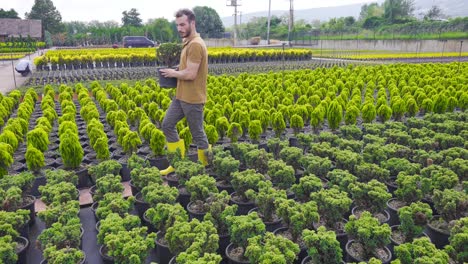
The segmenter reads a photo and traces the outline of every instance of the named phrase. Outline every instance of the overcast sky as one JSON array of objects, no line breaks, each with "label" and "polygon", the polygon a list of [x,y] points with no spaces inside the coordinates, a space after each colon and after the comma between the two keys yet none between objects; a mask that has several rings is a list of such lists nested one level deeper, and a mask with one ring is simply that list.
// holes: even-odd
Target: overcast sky
[{"label": "overcast sky", "polygon": [[[121,23],[122,12],[132,8],[136,8],[144,22],[151,18],[156,18],[165,17],[171,21],[176,10],[180,8],[192,8],[196,6],[208,6],[216,10],[221,17],[230,16],[234,13],[234,7],[226,7],[226,3],[232,1],[226,0],[170,0],[166,1],[156,0],[52,0],[55,6],[62,15],[62,21],[86,21],[97,20],[102,22],[112,20]],[[294,7],[296,10],[328,6],[335,6],[360,3],[371,2],[371,0],[328,0],[324,1],[304,0],[294,0]],[[22,19],[24,17],[25,12],[30,12],[35,0],[0,0],[0,7],[7,10],[14,8]],[[268,10],[269,0],[238,0],[242,5],[237,9],[244,14],[248,13]],[[289,0],[271,0],[272,10],[289,10]]]}]

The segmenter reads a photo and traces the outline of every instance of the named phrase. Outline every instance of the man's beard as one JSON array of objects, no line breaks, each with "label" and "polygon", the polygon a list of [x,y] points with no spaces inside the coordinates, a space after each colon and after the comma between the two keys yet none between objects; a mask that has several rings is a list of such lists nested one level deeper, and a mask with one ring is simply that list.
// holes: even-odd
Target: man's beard
[{"label": "man's beard", "polygon": [[181,32],[179,32],[179,33],[181,37],[182,38],[186,38],[190,36],[191,34],[191,29],[189,28],[185,33],[183,36]]}]

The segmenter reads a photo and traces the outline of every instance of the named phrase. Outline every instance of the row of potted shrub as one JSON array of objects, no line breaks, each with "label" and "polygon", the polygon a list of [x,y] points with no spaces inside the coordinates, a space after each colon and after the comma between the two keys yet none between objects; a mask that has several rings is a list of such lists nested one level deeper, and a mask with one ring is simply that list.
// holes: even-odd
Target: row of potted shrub
[{"label": "row of potted shrub", "polygon": [[1,248],[0,259],[5,263],[27,263],[27,258],[26,253],[30,243],[28,238],[29,234],[29,226],[35,222],[35,215],[34,206],[35,198],[29,195],[35,176],[27,171],[19,174],[5,175],[0,178],[0,209],[0,234]]},{"label": "row of potted shrub", "polygon": [[[29,120],[35,108],[36,102],[38,98],[37,93],[33,89],[29,89],[25,94],[21,102],[18,107],[15,117],[9,118],[0,136],[0,176],[5,176],[8,172],[8,168],[14,163],[13,157],[14,153],[23,141],[29,128]],[[11,100],[5,98],[2,100],[11,102]]]},{"label": "row of potted shrub", "polygon": [[40,263],[85,263],[86,256],[82,248],[82,237],[84,231],[82,227],[78,216],[80,208],[78,197],[79,192],[75,187],[78,183],[78,176],[72,171],[67,171],[60,169],[55,170],[45,170],[47,184],[38,188],[41,193],[41,200],[47,205],[46,210],[39,212],[38,216],[45,224],[45,228],[37,238],[37,246],[43,252],[44,260]]},{"label": "row of potted shrub", "polygon": [[85,87],[81,85],[77,85],[77,89],[78,99],[81,106],[80,114],[83,118],[87,124],[86,130],[88,135],[90,145],[97,154],[93,157],[99,160],[106,160],[110,158],[110,154],[108,142],[108,137],[104,130],[104,126],[100,120],[100,115],[95,103],[89,94],[89,91]]},{"label": "row of potted shrub", "polygon": [[18,91],[20,90],[14,90],[11,92],[6,96],[2,94],[0,97],[0,127],[2,127],[11,115],[18,105],[21,97],[21,92]]},{"label": "row of potted shrub", "polygon": [[69,86],[60,86],[61,89],[58,100],[61,106],[61,115],[58,120],[59,127],[58,129],[58,133],[60,141],[59,149],[64,168],[73,170],[79,168],[82,162],[84,152],[79,140],[78,128],[75,120],[77,112],[75,103],[73,101],[73,92]]},{"label": "row of potted shrub", "polygon": [[56,119],[58,116],[55,110],[54,92],[52,88],[50,87],[45,87],[41,102],[42,116],[36,119],[36,127],[27,133],[27,147],[25,157],[28,170],[34,172],[39,178],[44,176],[39,174],[41,170],[45,165],[45,161],[44,152],[48,151],[49,142],[49,138]]},{"label": "row of potted shrub", "polygon": [[[160,156],[164,154],[165,138],[161,130],[159,130],[153,122],[161,122],[162,115],[154,114],[152,116],[158,118],[156,121],[152,120],[149,115],[149,108],[147,112],[140,106],[143,102],[142,101],[145,97],[138,93],[134,94],[123,94],[122,92],[127,93],[128,86],[124,85],[119,89],[111,85],[107,85],[106,91],[117,104],[120,110],[115,110],[113,111],[107,108],[108,113],[107,118],[109,124],[114,127],[114,131],[117,136],[119,142],[123,147],[125,152],[130,153],[143,143],[138,140],[140,136],[147,142],[155,157]],[[127,119],[130,125],[138,129],[138,132],[132,132],[134,135],[126,140],[120,136],[126,128],[130,128],[124,125],[127,124]],[[156,111],[161,114],[164,112],[153,102],[151,104],[151,111]],[[96,85],[92,93],[97,93],[100,86]],[[107,96],[105,92],[102,95]]]},{"label": "row of potted shrub", "polygon": [[[345,212],[349,210],[351,202],[346,193],[333,188],[328,191],[324,190],[320,191],[311,195],[312,202],[304,204],[300,204],[291,200],[286,200],[284,192],[283,198],[279,198],[274,190],[267,184],[264,186],[260,183],[262,178],[258,173],[257,176],[260,181],[250,181],[252,186],[260,185],[258,193],[251,190],[247,192],[259,205],[259,215],[267,215],[266,212],[271,212],[273,204],[277,204],[279,216],[287,223],[289,219],[295,219],[295,221],[288,223],[294,237],[297,237],[305,227],[312,225],[313,222],[318,222],[318,215],[325,221],[329,222],[328,226],[334,226],[342,219]],[[191,195],[192,202],[198,203],[203,205],[203,201],[212,195],[216,196],[217,191],[214,179],[208,176],[198,175],[190,175],[188,180],[183,180]],[[384,228],[386,233],[375,237],[372,240],[380,245],[385,245],[389,243],[390,235],[390,229],[388,225],[380,226],[380,221],[373,217],[368,213],[363,213],[364,218],[355,224],[363,227],[359,227],[359,229],[366,227],[369,233],[379,233],[375,231]],[[414,205],[414,209],[409,214],[413,216],[407,217],[409,222],[404,222],[403,230],[408,230],[408,237],[419,235],[422,230],[421,226],[425,224],[420,222],[415,223],[414,216],[420,214],[429,208],[427,204]],[[361,237],[353,233],[357,227],[352,227],[353,225],[349,224],[349,230],[350,236],[355,236],[356,241],[371,243],[365,237]],[[181,163],[175,168],[179,168],[179,172],[175,173],[182,175],[181,180],[185,177],[184,171],[197,166],[192,164],[193,167],[188,166],[186,167]],[[149,200],[153,198],[148,190],[154,190],[160,188],[150,187],[146,186],[142,192],[147,194],[142,197]],[[244,174],[243,182],[249,182],[248,178],[253,179],[254,171],[247,171],[242,174]],[[341,202],[346,201],[339,211],[332,211],[338,201]],[[151,209],[145,213],[150,218],[155,217],[155,211]],[[303,215],[304,222],[301,222],[297,216]],[[272,202],[276,199],[284,200],[284,202]],[[367,255],[372,255],[372,250],[368,250]],[[243,188],[236,188],[237,192],[243,190]],[[197,174],[196,169],[193,169],[193,173]],[[155,179],[156,173],[150,178]],[[195,213],[194,218],[200,218]],[[244,226],[242,226],[243,230],[248,229]],[[236,209],[231,213],[235,214]],[[239,222],[236,226],[241,226]],[[364,248],[373,248],[368,246]],[[417,209],[419,208],[426,208],[424,209]],[[191,212],[190,208],[187,209]],[[160,191],[158,193],[164,193]],[[167,190],[165,193],[169,193]],[[306,206],[308,204],[311,206]]]},{"label": "row of potted shrub", "polygon": [[[110,68],[126,66],[155,66],[158,58],[155,49],[142,49],[134,50],[124,49],[120,50],[110,49],[89,50],[81,49],[79,50],[64,50],[48,51],[45,55],[35,58],[34,63],[39,70],[45,69],[50,62],[51,70],[64,69],[99,68]],[[210,48],[208,52],[209,54],[209,63],[227,63],[238,62],[261,61],[296,60],[306,60],[312,58],[312,51],[303,49],[288,49],[284,51],[279,49],[254,49]]]}]

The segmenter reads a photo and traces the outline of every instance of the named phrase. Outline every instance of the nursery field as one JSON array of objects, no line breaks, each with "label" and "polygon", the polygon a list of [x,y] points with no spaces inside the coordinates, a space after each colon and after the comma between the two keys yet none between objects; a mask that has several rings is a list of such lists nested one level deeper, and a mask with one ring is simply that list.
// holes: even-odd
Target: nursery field
[{"label": "nursery field", "polygon": [[[55,50],[47,51],[45,55],[35,58],[34,63],[39,71],[44,70],[69,70],[103,68],[137,67],[146,66],[155,66],[157,62],[157,50],[160,48],[142,48],[110,49],[81,49]],[[224,63],[249,62],[278,61],[283,59],[287,61],[307,60],[311,58],[312,54],[312,50],[302,49],[288,49],[284,51],[281,49],[259,49],[237,48],[212,48],[208,48],[209,64]]]},{"label": "nursery field", "polygon": [[343,58],[357,60],[398,60],[417,59],[415,58],[424,59],[447,59],[449,58],[456,59],[460,57],[464,58],[468,57],[468,53],[466,52],[409,52],[405,52],[378,50],[349,50],[335,49],[337,50],[329,49],[311,49],[314,57],[337,58]]},{"label": "nursery field", "polygon": [[[153,78],[158,75],[156,66],[143,66],[141,67],[133,67],[106,69],[88,69],[68,70],[42,71],[34,72],[27,82],[23,85],[28,86],[42,86],[48,84],[54,85],[67,84],[71,84],[79,82],[84,82],[118,80],[143,80],[149,78]],[[209,74],[216,75],[228,74],[229,75],[235,75],[246,72],[253,73],[263,73],[272,71],[277,72],[284,70],[314,69],[322,67],[325,68],[330,68],[335,66],[340,67],[344,67],[350,64],[370,64],[373,62],[361,62],[338,60],[330,60],[312,60],[288,61],[281,63],[276,61],[268,62],[246,62],[209,64]]]},{"label": "nursery field", "polygon": [[[468,63],[422,64],[348,65],[281,71],[238,73],[234,71],[208,77],[208,101],[205,105],[205,128],[212,150],[207,168],[197,162],[197,153],[186,120],[179,121],[177,128],[185,148],[175,154],[167,154],[161,124],[175,91],[162,88],[151,78],[133,83],[103,84],[97,81],[73,79],[62,85],[45,85],[42,90],[29,89],[23,93],[18,90],[0,96],[0,220],[1,260],[6,263],[148,263],[294,263],[461,263],[468,262],[468,121]],[[159,170],[167,167],[170,162],[176,168],[176,172],[162,177]],[[83,193],[91,193],[92,200],[84,200]],[[42,207],[36,216],[34,205]]]}]

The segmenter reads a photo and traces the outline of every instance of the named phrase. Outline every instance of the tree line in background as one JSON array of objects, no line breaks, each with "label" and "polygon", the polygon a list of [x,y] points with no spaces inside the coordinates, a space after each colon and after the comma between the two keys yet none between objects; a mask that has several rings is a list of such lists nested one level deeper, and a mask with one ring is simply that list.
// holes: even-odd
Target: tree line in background
[{"label": "tree line in background", "polygon": [[[438,33],[440,39],[443,32],[461,32],[461,37],[468,37],[468,17],[447,19],[438,6],[434,6],[424,14],[418,14],[424,19],[418,20],[414,14],[414,0],[385,0],[382,4],[376,3],[364,4],[357,19],[352,16],[336,18],[323,22],[317,20],[307,21],[303,19],[294,21],[294,26],[292,31],[294,38],[298,39],[306,35],[311,37],[313,31],[316,38],[330,37],[347,38],[354,36],[373,34],[373,37],[386,35],[406,35],[412,38],[421,37],[421,34],[429,34],[429,39]],[[52,0],[36,0],[30,12],[24,15],[29,19],[41,19],[43,24],[43,36],[48,45],[64,46],[97,45],[121,43],[123,36],[146,36],[151,39],[160,42],[169,42],[180,41],[174,21],[170,21],[164,18],[149,19],[145,24],[140,17],[140,13],[134,8],[122,12],[121,24],[114,21],[101,22],[97,21],[85,22],[77,21],[63,22],[60,13],[55,7]],[[225,29],[216,10],[206,6],[197,6],[193,10],[197,18],[197,31],[205,38],[222,38],[225,31],[233,32],[234,28]],[[249,22],[239,25],[237,29],[239,38],[246,39],[259,36],[263,39],[267,38],[268,17],[254,17]],[[286,40],[288,36],[289,15],[282,16],[272,16],[270,23],[270,39]],[[13,9],[7,11],[0,8],[0,18],[19,18],[17,12]],[[452,37],[460,37],[460,34],[456,34]],[[446,34],[446,38],[451,36]]]},{"label": "tree line in background", "polygon": [[468,17],[461,18],[448,19],[439,6],[435,5],[430,8],[427,12],[417,14],[423,20],[418,20],[414,13],[415,9],[414,0],[385,0],[382,4],[374,3],[364,4],[361,8],[360,16],[357,20],[353,17],[343,17],[330,19],[329,21],[320,25],[320,33],[333,35],[358,34],[366,30],[370,31],[375,35],[376,33],[385,34],[411,35],[417,37],[422,34],[439,34],[443,32],[467,32],[468,28]]},{"label": "tree line in background", "polygon": [[[37,19],[42,20],[44,39],[49,46],[64,46],[99,45],[121,43],[123,36],[146,36],[151,39],[160,42],[171,42],[180,41],[176,27],[175,21],[170,21],[164,18],[149,19],[145,24],[140,17],[140,13],[134,8],[122,12],[121,24],[114,21],[101,22],[97,21],[83,22],[79,21],[63,22],[60,13],[56,8],[51,0],[36,0],[30,12],[25,14],[25,19]],[[197,18],[197,31],[205,38],[222,38],[225,30],[221,20],[217,12],[212,8],[205,6],[197,6],[193,10]],[[0,18],[19,18],[18,13],[13,9],[7,11],[0,8]]]}]

